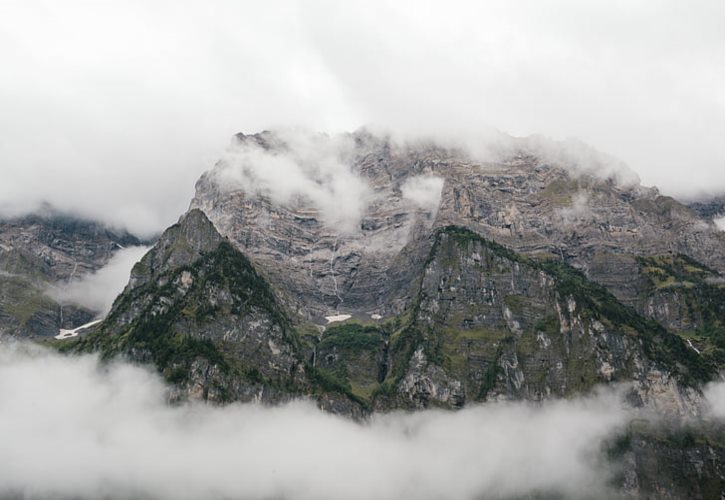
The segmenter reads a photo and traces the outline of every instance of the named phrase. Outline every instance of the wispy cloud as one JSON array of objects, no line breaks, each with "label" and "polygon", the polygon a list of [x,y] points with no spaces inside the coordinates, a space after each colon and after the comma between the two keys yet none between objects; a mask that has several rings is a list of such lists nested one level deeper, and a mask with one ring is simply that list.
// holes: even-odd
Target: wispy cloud
[{"label": "wispy cloud", "polygon": [[557,210],[558,219],[556,222],[566,227],[574,225],[579,222],[584,223],[588,222],[592,218],[593,213],[589,205],[589,194],[585,191],[579,191],[572,198],[571,205]]},{"label": "wispy cloud", "polygon": [[438,209],[442,193],[444,182],[444,178],[433,176],[418,176],[407,179],[401,186],[403,198],[411,201],[420,208],[435,213]]},{"label": "wispy cloud", "polygon": [[55,285],[46,292],[61,304],[72,304],[82,306],[103,315],[109,311],[114,300],[129,281],[131,267],[148,251],[149,247],[137,246],[118,250],[105,266],[95,272],[82,276],[78,279],[66,284]]}]

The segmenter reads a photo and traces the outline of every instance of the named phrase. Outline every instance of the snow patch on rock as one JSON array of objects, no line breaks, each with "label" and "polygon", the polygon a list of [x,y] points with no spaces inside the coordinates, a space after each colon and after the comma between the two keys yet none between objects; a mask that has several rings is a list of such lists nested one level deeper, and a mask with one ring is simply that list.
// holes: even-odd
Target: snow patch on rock
[{"label": "snow patch on rock", "polygon": [[348,314],[340,314],[338,315],[334,315],[325,317],[328,323],[338,322],[347,320],[351,318],[352,316]]},{"label": "snow patch on rock", "polygon": [[54,337],[56,339],[61,340],[78,336],[81,330],[88,328],[98,323],[103,320],[95,320],[80,326],[74,329],[60,329],[59,334]]}]

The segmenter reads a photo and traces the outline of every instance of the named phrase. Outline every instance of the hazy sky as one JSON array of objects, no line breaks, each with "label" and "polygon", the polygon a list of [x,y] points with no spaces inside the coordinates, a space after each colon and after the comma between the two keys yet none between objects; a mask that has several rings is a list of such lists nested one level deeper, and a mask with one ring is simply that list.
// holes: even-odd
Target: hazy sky
[{"label": "hazy sky", "polygon": [[192,197],[194,180],[220,156],[232,133],[281,126],[304,126],[323,131],[343,131],[369,125],[407,134],[421,133],[474,139],[490,126],[514,135],[543,134],[559,140],[574,136],[626,161],[648,185],[656,184],[668,193],[682,196],[725,191],[725,41],[725,2],[714,0],[680,2],[672,0],[542,1],[433,2],[239,1],[66,1],[3,0],[0,9],[0,212],[18,212],[43,201],[145,232],[157,231],[177,219]]}]

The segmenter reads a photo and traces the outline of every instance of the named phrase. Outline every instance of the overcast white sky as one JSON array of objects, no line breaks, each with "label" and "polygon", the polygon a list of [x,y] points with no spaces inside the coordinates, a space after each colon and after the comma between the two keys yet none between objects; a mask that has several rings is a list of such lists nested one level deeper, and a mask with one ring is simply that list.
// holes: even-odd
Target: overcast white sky
[{"label": "overcast white sky", "polygon": [[559,140],[574,136],[626,161],[648,185],[656,184],[667,193],[682,196],[725,191],[725,3],[720,0],[519,1],[447,2],[227,1],[66,1],[4,0],[0,3],[0,213],[28,210],[41,201],[128,227],[137,232],[153,232],[175,221],[191,199],[195,179],[220,156],[232,133],[281,126],[302,126],[334,132],[370,125],[404,133],[422,133],[472,139],[490,126],[515,135],[539,133]]}]

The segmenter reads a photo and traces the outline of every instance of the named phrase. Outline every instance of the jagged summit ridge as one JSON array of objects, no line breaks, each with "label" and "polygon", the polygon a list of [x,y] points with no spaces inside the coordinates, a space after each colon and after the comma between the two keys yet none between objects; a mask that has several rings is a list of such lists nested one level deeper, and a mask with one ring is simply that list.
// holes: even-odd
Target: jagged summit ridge
[{"label": "jagged summit ridge", "polygon": [[137,265],[132,269],[130,281],[128,287],[133,288],[145,284],[149,275],[178,267],[195,261],[205,253],[213,251],[224,239],[202,211],[193,209],[182,216],[177,224],[173,225],[164,232],[156,243],[154,252],[147,253]]}]

